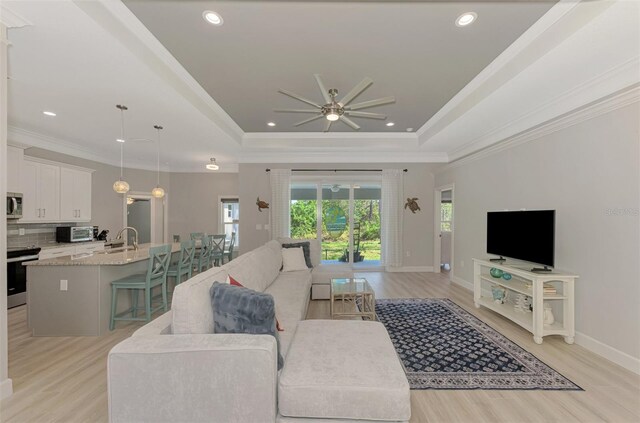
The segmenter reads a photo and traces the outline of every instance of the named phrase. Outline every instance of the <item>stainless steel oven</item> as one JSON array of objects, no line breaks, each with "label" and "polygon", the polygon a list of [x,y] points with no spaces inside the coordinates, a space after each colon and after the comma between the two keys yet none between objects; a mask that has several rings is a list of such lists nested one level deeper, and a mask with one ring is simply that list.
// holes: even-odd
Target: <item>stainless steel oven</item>
[{"label": "stainless steel oven", "polygon": [[6,211],[7,219],[18,219],[22,218],[23,195],[19,193],[8,192],[6,198]]},{"label": "stainless steel oven", "polygon": [[22,264],[28,261],[38,260],[38,256],[41,249],[37,247],[27,248],[29,247],[22,247],[18,248],[7,248],[7,305],[9,309],[26,303],[26,267]]}]

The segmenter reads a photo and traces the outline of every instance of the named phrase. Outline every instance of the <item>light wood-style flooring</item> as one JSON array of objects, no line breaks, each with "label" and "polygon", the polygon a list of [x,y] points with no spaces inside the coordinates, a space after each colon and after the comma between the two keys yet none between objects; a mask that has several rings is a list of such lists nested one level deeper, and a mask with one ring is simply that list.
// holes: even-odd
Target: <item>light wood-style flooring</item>
[{"label": "light wood-style flooring", "polygon": [[[534,343],[531,334],[508,320],[488,310],[474,308],[471,292],[448,281],[447,276],[430,273],[372,273],[357,274],[367,278],[376,292],[376,298],[449,298],[493,327],[583,388],[584,392],[462,390],[434,390],[412,391],[412,422],[640,422],[640,377],[576,345],[566,345],[561,337],[548,337],[541,346]],[[104,337],[63,337],[57,338],[31,337],[26,324],[26,310],[24,306],[9,310],[9,372],[14,384],[14,395],[0,404],[0,422],[104,422],[108,421],[107,404],[106,355],[113,346],[130,335],[141,323],[119,323],[116,330]],[[308,318],[329,318],[329,301],[311,301]]]}]

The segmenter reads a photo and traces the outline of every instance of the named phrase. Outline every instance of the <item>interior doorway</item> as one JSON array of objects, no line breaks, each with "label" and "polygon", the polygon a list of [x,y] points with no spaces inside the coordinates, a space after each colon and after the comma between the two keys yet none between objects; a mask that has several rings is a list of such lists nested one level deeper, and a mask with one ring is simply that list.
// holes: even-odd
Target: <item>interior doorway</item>
[{"label": "interior doorway", "polygon": [[434,259],[434,272],[447,272],[450,276],[453,274],[454,258],[453,260],[454,250],[453,246],[454,240],[454,189],[453,184],[441,187],[435,189],[435,218]]},{"label": "interior doorway", "polygon": [[[138,232],[138,244],[144,244],[151,243],[155,244],[167,242],[168,234],[167,194],[162,198],[155,198],[148,193],[130,193],[125,196],[123,208],[123,217],[124,225],[135,228]],[[134,235],[132,231],[126,233],[128,246],[133,244]]]}]

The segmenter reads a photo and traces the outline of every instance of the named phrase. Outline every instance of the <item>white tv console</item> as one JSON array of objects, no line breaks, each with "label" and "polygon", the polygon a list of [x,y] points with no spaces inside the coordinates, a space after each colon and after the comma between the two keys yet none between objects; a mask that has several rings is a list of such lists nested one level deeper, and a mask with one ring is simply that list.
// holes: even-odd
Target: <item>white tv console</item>
[{"label": "white tv console", "polygon": [[[575,331],[574,312],[574,282],[579,276],[555,271],[547,272],[530,272],[531,266],[519,265],[507,265],[482,259],[474,259],[474,303],[477,309],[483,306],[492,310],[515,322],[532,333],[535,343],[541,344],[544,336],[553,335],[563,335],[566,343],[570,344],[574,342]],[[513,304],[507,303],[503,304],[494,302],[491,288],[494,284],[507,289],[512,295],[523,294],[532,298],[533,312],[515,311]],[[553,302],[556,321],[550,325],[544,325],[544,303],[548,301]],[[512,275],[512,280],[507,280],[490,276],[490,268],[496,268]],[[543,286],[546,282],[556,288],[556,294],[543,294]],[[557,314],[560,309],[562,314]]]}]

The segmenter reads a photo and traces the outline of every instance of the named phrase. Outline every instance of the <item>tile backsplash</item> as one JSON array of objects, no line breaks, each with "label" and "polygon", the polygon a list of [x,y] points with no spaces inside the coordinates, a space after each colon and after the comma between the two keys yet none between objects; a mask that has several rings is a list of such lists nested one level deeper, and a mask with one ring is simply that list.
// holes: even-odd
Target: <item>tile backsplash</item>
[{"label": "tile backsplash", "polygon": [[[7,248],[36,245],[39,246],[46,244],[54,243],[56,239],[56,227],[63,226],[76,226],[72,224],[19,224],[7,223]],[[20,235],[20,229],[24,229],[24,235]]]}]

